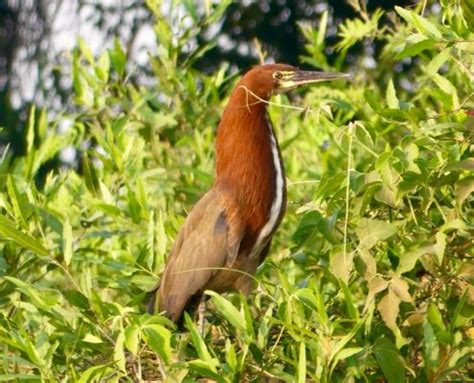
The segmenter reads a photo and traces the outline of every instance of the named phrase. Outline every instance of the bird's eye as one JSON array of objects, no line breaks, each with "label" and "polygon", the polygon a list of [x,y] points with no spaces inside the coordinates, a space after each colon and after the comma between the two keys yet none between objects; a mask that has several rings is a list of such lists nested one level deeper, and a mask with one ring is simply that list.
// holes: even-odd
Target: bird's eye
[{"label": "bird's eye", "polygon": [[281,79],[283,76],[284,75],[280,72],[275,72],[273,75],[274,78],[277,79]]}]

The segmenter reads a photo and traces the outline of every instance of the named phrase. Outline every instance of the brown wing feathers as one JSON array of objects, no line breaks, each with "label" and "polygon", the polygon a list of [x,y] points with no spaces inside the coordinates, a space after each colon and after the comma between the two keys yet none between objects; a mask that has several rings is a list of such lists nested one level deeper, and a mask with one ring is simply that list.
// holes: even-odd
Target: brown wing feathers
[{"label": "brown wing feathers", "polygon": [[236,258],[243,230],[238,225],[238,219],[230,220],[226,217],[234,215],[230,212],[226,212],[232,204],[225,198],[225,194],[214,187],[199,201],[191,211],[177,237],[159,286],[157,303],[153,304],[160,312],[164,312],[171,320],[176,321],[180,318],[184,309],[193,296],[202,294],[211,278],[223,267],[231,267]]}]

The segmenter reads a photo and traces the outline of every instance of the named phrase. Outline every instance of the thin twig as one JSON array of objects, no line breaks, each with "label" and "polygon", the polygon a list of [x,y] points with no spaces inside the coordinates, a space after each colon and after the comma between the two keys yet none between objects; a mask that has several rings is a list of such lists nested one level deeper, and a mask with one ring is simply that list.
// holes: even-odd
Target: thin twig
[{"label": "thin twig", "polygon": [[410,210],[411,213],[414,221],[417,227],[418,225],[419,227],[418,223],[411,201],[410,197],[408,195],[408,198],[407,198]]},{"label": "thin twig", "polygon": [[[247,87],[243,85],[241,85],[237,88],[241,88],[244,89],[247,93],[247,102],[246,107],[248,108],[253,105],[259,104],[261,102],[266,103],[264,104],[280,107],[296,110],[309,112],[314,113],[314,112],[311,108],[307,107],[302,107],[285,104],[278,103],[263,99]],[[248,94],[249,94],[256,98],[259,101],[249,104],[248,101]]]}]

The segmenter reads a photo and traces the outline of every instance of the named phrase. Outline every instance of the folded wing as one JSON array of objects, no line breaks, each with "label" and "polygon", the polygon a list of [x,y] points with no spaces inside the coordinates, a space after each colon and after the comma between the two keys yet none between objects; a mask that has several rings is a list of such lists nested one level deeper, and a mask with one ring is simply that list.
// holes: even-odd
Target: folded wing
[{"label": "folded wing", "polygon": [[178,320],[186,306],[195,296],[200,296],[211,277],[224,267],[231,267],[237,256],[241,239],[243,234],[243,229],[239,219],[237,210],[234,208],[232,199],[224,191],[214,188],[204,195],[194,207],[187,218],[176,239],[161,281],[158,294],[158,305],[160,313],[164,311],[167,316],[174,321]]}]

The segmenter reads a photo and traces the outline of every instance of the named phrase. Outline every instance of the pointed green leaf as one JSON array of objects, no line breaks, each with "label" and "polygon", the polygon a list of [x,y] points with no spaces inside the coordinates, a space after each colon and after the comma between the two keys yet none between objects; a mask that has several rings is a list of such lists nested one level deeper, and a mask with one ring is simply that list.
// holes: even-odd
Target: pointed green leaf
[{"label": "pointed green leaf", "polygon": [[435,24],[431,22],[425,18],[419,15],[412,11],[403,8],[395,5],[396,12],[410,25],[416,29],[422,34],[433,38],[440,39],[442,38],[442,34]]},{"label": "pointed green leaf", "polygon": [[399,109],[399,103],[394,86],[392,79],[390,79],[386,92],[386,98],[388,107],[392,109]]},{"label": "pointed green leaf", "polygon": [[171,338],[171,332],[164,327],[158,324],[151,324],[144,327],[143,332],[145,341],[151,349],[153,349],[161,358],[166,364],[169,364],[171,360],[171,346],[170,342]]},{"label": "pointed green leaf", "polygon": [[391,223],[375,219],[361,218],[356,229],[356,232],[360,242],[360,246],[369,249],[373,247],[377,242],[385,240],[389,238],[397,233],[397,227]]},{"label": "pointed green leaf", "polygon": [[426,74],[430,76],[431,76],[437,73],[439,69],[451,56],[451,48],[447,48],[443,50],[433,58],[427,66],[425,70]]},{"label": "pointed green leaf", "polygon": [[245,319],[238,309],[234,306],[226,299],[219,294],[213,291],[207,290],[205,295],[209,295],[212,297],[212,301],[221,315],[237,330],[243,333],[247,333],[247,328]]},{"label": "pointed green leaf", "polygon": [[63,223],[63,255],[66,265],[69,265],[73,255],[73,240],[72,227],[68,217],[67,216]]},{"label": "pointed green leaf", "polygon": [[14,223],[2,215],[0,215],[0,233],[7,238],[12,240],[21,246],[32,251],[40,256],[46,257],[49,255],[48,251],[44,248],[40,242],[32,237],[16,229]]},{"label": "pointed green leaf", "polygon": [[200,359],[209,364],[209,365],[213,372],[216,372],[215,368],[216,362],[209,352],[207,347],[204,341],[198,331],[196,327],[187,313],[185,313],[185,322],[186,326],[190,332],[192,341],[195,348]]}]

